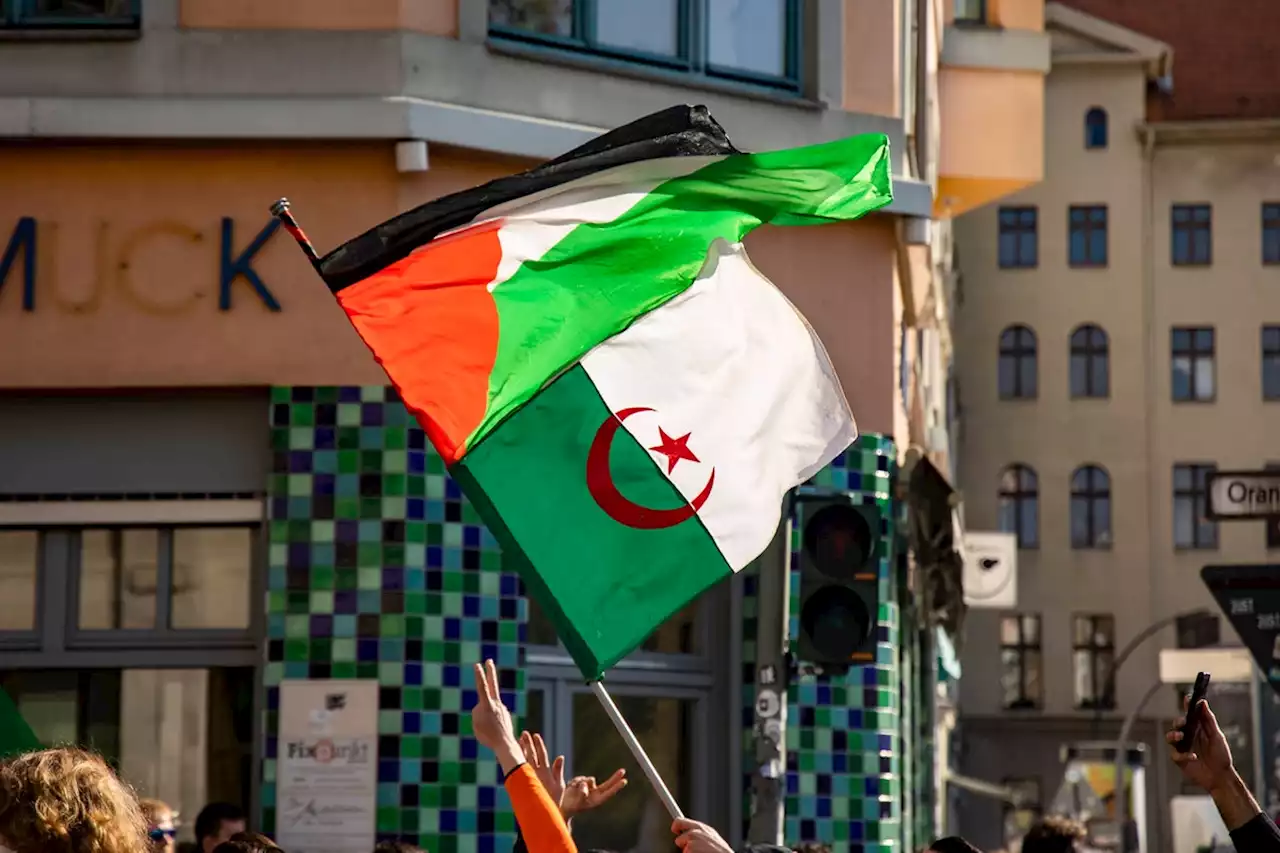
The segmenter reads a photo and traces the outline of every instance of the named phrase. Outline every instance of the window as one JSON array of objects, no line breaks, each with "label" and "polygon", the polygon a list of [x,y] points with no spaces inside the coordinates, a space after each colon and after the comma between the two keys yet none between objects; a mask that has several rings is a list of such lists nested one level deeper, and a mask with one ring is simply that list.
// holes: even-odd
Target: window
[{"label": "window", "polygon": [[958,23],[983,24],[986,20],[986,5],[985,0],[954,0],[954,20]]},{"label": "window", "polygon": [[1074,472],[1071,484],[1071,505],[1070,514],[1072,547],[1078,549],[1109,549],[1112,543],[1111,520],[1111,488],[1109,474],[1101,467],[1089,465],[1080,467]]},{"label": "window", "polygon": [[1115,652],[1115,633],[1114,618],[1109,615],[1076,615],[1073,620],[1073,654],[1074,702],[1077,709],[1111,709],[1115,707],[1112,671]]},{"label": "window", "polygon": [[1070,336],[1070,358],[1069,377],[1070,393],[1073,398],[1107,398],[1109,394],[1109,344],[1106,332],[1097,325],[1085,324],[1076,328]]},{"label": "window", "polygon": [[1038,478],[1034,470],[1028,466],[1015,464],[1005,469],[1001,477],[999,493],[999,528],[1001,532],[1016,534],[1019,548],[1030,549],[1038,547]]},{"label": "window", "polygon": [[1207,479],[1217,466],[1210,463],[1176,464],[1173,468],[1173,509],[1174,545],[1176,549],[1197,550],[1211,550],[1218,548],[1218,524],[1207,517]]},{"label": "window", "polygon": [[1261,212],[1262,250],[1262,264],[1267,265],[1275,265],[1280,264],[1280,203],[1262,203]]},{"label": "window", "polygon": [[1002,783],[1020,797],[1020,804],[1016,806],[1004,802],[1004,846],[1006,850],[1019,850],[1019,842],[1040,818],[1042,809],[1041,803],[1042,793],[1039,780],[1032,778],[1005,778]]},{"label": "window", "polygon": [[1037,208],[1032,206],[1001,207],[998,212],[998,257],[999,267],[1003,269],[1020,268],[1035,268],[1038,264],[1038,249]]},{"label": "window", "polygon": [[140,22],[140,0],[8,0],[0,3],[0,29],[24,30],[77,29],[114,29],[137,30]]},{"label": "window", "polygon": [[1280,400],[1280,326],[1274,325],[1264,325],[1261,329],[1261,365],[1262,399],[1268,401]]},{"label": "window", "polygon": [[[1266,549],[1270,550],[1280,550],[1280,517],[1273,516],[1264,519]],[[1267,462],[1264,468],[1270,471],[1280,471],[1280,462]]]},{"label": "window", "polygon": [[1215,398],[1216,370],[1215,347],[1215,332],[1213,328],[1174,327],[1171,331],[1171,365],[1172,399],[1176,402],[1212,402]]},{"label": "window", "polygon": [[1106,111],[1099,107],[1092,107],[1086,112],[1084,125],[1085,131],[1085,149],[1105,149],[1108,145],[1108,116]]},{"label": "window", "polygon": [[1177,266],[1191,266],[1210,265],[1212,256],[1212,225],[1211,206],[1207,204],[1178,204],[1172,206],[1172,263]]},{"label": "window", "polygon": [[[690,801],[689,809],[728,810],[728,801],[698,802],[722,788],[707,783],[707,769],[723,766],[719,740],[713,736],[710,721],[730,715],[729,678],[724,664],[729,658],[730,627],[728,621],[730,585],[721,585],[670,618],[645,641],[639,650],[610,670],[610,692],[675,796]],[[593,775],[602,780],[622,766],[634,780],[642,777],[629,752],[558,640],[552,623],[532,598],[526,597],[528,610],[524,654],[528,684],[524,727],[542,733],[551,750],[565,755],[569,775]],[[575,839],[583,849],[655,849],[670,840],[650,818],[662,810],[650,787],[632,783],[610,803],[614,812],[578,816],[574,822]]]},{"label": "window", "polygon": [[19,633],[33,632],[36,628],[36,614],[39,536],[36,530],[0,529],[0,636],[10,632]]},{"label": "window", "polygon": [[998,360],[998,397],[1003,400],[1020,399],[1034,399],[1037,395],[1037,343],[1035,334],[1028,326],[1016,325],[1005,329],[1000,336]]},{"label": "window", "polygon": [[1070,206],[1068,222],[1069,232],[1069,263],[1071,267],[1106,267],[1108,260],[1107,222],[1108,208],[1104,205],[1093,205],[1089,206]]},{"label": "window", "polygon": [[1001,623],[1001,678],[1004,708],[1021,710],[1039,708],[1042,703],[1042,655],[1040,631],[1041,623],[1039,614],[1017,614],[1003,617]]},{"label": "window", "polygon": [[649,0],[643,4],[629,0],[489,0],[489,32],[498,38],[677,72],[796,91],[800,91],[799,52],[801,4],[784,0]]}]

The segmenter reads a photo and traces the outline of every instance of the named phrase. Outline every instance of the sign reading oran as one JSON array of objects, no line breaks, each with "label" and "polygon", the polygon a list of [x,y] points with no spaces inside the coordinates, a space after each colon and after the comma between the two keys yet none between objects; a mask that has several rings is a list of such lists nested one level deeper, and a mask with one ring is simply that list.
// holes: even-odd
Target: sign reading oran
[{"label": "sign reading oran", "polygon": [[[164,301],[145,295],[135,284],[130,272],[135,254],[147,243],[166,240],[197,244],[204,242],[204,234],[181,222],[167,220],[157,221],[124,232],[116,239],[111,237],[109,225],[100,225],[93,250],[98,258],[94,295],[80,304],[57,298],[55,275],[41,276],[41,260],[52,266],[57,253],[65,247],[58,244],[56,223],[39,221],[33,217],[22,217],[16,223],[0,255],[0,295],[9,280],[19,271],[22,310],[32,314],[43,301],[41,294],[49,293],[56,305],[73,313],[85,313],[92,310],[102,289],[114,285],[118,293],[147,313],[179,314],[194,306],[197,297],[192,294]],[[217,262],[218,310],[226,312],[232,309],[232,287],[242,279],[267,309],[273,312],[281,311],[280,303],[252,265],[255,258],[280,227],[279,220],[271,218],[243,248],[237,248],[233,218],[223,216],[221,220]],[[66,243],[65,249],[79,251],[84,249]]]},{"label": "sign reading oran", "polygon": [[1211,518],[1228,520],[1237,519],[1241,520],[1267,518],[1273,516],[1280,516],[1280,471],[1225,471],[1211,474],[1207,482],[1208,501],[1208,513]]}]

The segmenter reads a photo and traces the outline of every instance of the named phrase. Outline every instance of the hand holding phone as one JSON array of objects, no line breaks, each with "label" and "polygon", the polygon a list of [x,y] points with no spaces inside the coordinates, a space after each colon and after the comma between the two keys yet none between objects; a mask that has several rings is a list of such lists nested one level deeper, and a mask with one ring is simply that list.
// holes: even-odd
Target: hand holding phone
[{"label": "hand holding phone", "polygon": [[1201,714],[1201,702],[1205,699],[1211,676],[1206,672],[1200,672],[1197,676],[1187,708],[1185,723],[1182,729],[1182,738],[1174,744],[1175,749],[1184,753],[1191,750],[1199,726]]}]

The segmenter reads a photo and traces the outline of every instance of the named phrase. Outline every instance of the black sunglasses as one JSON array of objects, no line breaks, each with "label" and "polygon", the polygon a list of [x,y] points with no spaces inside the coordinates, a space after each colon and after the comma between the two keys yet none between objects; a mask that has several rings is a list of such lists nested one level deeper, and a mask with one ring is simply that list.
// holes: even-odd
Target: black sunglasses
[{"label": "black sunglasses", "polygon": [[177,830],[172,828],[168,829],[158,828],[153,828],[148,831],[149,838],[154,842],[158,842],[175,837]]}]

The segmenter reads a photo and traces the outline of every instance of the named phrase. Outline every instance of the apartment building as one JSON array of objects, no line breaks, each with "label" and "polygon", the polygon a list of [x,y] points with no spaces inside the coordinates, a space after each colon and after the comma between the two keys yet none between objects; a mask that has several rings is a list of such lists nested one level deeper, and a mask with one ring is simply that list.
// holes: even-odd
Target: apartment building
[{"label": "apartment building", "polygon": [[[208,799],[244,803],[264,830],[306,832],[297,794],[318,736],[354,739],[377,751],[376,774],[353,774],[343,807],[350,849],[399,836],[437,853],[487,853],[508,848],[515,826],[494,769],[466,734],[468,663],[493,656],[525,726],[544,732],[574,772],[603,776],[625,763],[635,780],[608,810],[576,821],[579,845],[629,851],[669,842],[666,817],[551,631],[333,301],[266,211],[284,195],[321,251],[411,206],[561,154],[605,130],[677,103],[705,103],[743,150],[782,148],[871,131],[890,136],[897,199],[887,210],[847,226],[761,230],[749,239],[753,259],[804,312],[827,345],[865,438],[819,480],[889,507],[899,459],[913,447],[950,477],[950,218],[1040,180],[1044,75],[1049,67],[1041,0],[1004,0],[988,9],[941,0],[362,0],[19,0],[0,4],[0,596],[0,681],[47,741],[92,743],[143,791],[191,815]],[[901,782],[922,730],[893,690],[910,659],[927,676],[919,639],[929,631],[886,550],[877,671],[803,683],[791,694],[786,838],[885,852],[930,832],[933,813]],[[609,674],[612,691],[686,811],[740,836],[746,804],[750,735],[753,582],[741,578],[688,608]]]},{"label": "apartment building", "polygon": [[[1158,681],[1157,654],[1175,643],[1172,627],[1154,635],[1123,664],[1112,692],[1106,676],[1118,650],[1155,621],[1214,604],[1198,577],[1204,564],[1267,562],[1280,540],[1260,522],[1218,524],[1205,517],[1205,480],[1213,469],[1256,469],[1276,460],[1280,391],[1280,207],[1280,89],[1271,75],[1256,73],[1280,26],[1280,9],[1266,2],[1234,4],[1227,16],[1193,3],[1072,1],[1046,5],[1053,64],[1045,89],[1045,181],[956,221],[956,238],[963,279],[956,320],[957,360],[962,409],[959,475],[970,528],[1013,531],[1020,546],[1017,612],[973,611],[967,623],[961,703],[967,772],[1017,785],[1046,807],[1062,783],[1061,745],[1070,741],[1110,739]],[[1177,709],[1173,688],[1155,691],[1140,712],[1135,737],[1148,745],[1149,849],[1169,848],[1168,800],[1180,787],[1162,748],[1161,730]],[[1003,845],[999,806],[976,802],[965,811],[964,829],[983,848]],[[1021,817],[1005,812],[1013,835]],[[1224,626],[1223,643],[1240,644]]]}]

